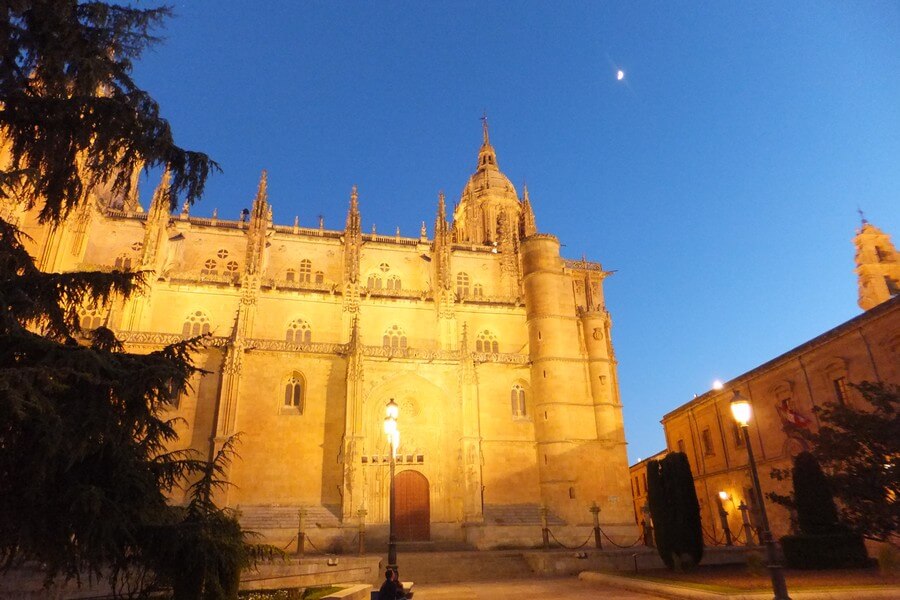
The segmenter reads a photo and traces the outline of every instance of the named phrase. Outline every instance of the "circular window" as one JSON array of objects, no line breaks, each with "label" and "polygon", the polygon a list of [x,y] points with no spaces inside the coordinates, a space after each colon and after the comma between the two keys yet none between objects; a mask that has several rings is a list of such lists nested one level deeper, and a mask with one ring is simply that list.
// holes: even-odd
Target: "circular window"
[{"label": "circular window", "polygon": [[222,259],[224,259],[228,257],[229,256],[229,252],[225,249],[221,249],[217,252],[217,256]]}]

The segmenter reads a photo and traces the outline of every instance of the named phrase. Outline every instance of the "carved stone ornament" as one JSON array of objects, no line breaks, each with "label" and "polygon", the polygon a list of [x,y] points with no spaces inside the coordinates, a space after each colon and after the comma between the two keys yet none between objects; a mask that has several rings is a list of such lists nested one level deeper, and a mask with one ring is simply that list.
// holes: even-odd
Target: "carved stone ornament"
[{"label": "carved stone ornament", "polygon": [[603,339],[603,333],[601,328],[597,327],[596,326],[593,330],[592,336],[594,340],[598,340],[598,341]]}]

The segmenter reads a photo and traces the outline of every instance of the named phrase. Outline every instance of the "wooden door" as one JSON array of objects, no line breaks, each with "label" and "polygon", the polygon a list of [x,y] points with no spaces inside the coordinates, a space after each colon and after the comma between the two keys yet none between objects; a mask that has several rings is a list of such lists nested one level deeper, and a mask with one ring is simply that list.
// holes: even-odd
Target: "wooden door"
[{"label": "wooden door", "polygon": [[395,487],[395,531],[398,541],[426,541],[430,539],[430,505],[428,480],[421,473],[411,470],[407,470],[396,474],[394,483]]}]

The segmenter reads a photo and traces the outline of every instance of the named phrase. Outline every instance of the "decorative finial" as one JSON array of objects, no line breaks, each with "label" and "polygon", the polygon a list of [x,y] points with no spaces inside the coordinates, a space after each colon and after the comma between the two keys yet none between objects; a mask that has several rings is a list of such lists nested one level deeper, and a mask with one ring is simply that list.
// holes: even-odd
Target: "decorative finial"
[{"label": "decorative finial", "polygon": [[425,221],[422,221],[421,224],[420,233],[420,237],[422,238],[426,238],[427,236],[427,229]]},{"label": "decorative finial", "polygon": [[372,232],[371,230],[372,235],[376,235],[376,225],[374,222],[372,226]]},{"label": "decorative finial", "polygon": [[318,218],[318,222],[319,228],[320,230],[324,229],[324,217],[323,215],[319,215]]},{"label": "decorative finial", "polygon": [[182,214],[187,215],[189,212],[189,205],[188,201],[185,201],[182,206]]},{"label": "decorative finial", "polygon": [[214,208],[212,214],[212,219],[214,220],[218,218],[218,212],[217,208]]},{"label": "decorative finial", "polygon": [[400,228],[401,227],[397,226],[395,232],[395,237],[400,237]]},{"label": "decorative finial", "polygon": [[527,183],[523,183],[523,202],[527,202],[526,203],[530,201],[529,192],[528,193]]},{"label": "decorative finial", "polygon": [[293,226],[295,229],[299,227],[299,216],[295,216]]},{"label": "decorative finial", "polygon": [[488,118],[485,110],[481,118],[483,125],[483,141],[485,145],[489,144]]},{"label": "decorative finial", "polygon": [[355,205],[358,201],[358,190],[356,185],[355,184],[352,186],[351,193],[351,202]]},{"label": "decorative finial", "polygon": [[257,195],[257,199],[263,201],[267,200],[267,170],[263,169],[261,173],[260,182],[259,180]]}]

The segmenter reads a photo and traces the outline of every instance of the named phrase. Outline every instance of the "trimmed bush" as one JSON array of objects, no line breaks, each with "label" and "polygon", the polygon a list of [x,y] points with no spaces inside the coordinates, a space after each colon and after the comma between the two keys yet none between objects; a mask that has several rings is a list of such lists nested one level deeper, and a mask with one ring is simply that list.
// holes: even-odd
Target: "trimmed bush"
[{"label": "trimmed bush", "polygon": [[870,562],[861,536],[848,531],[825,534],[811,535],[806,534],[785,536],[780,540],[784,552],[786,565],[790,568],[803,569],[824,569],[857,568],[869,566]]},{"label": "trimmed bush", "polygon": [[815,535],[832,533],[840,530],[838,523],[838,517],[829,484],[822,471],[816,458],[810,452],[802,452],[795,457],[792,473],[795,503],[799,527],[801,534]]},{"label": "trimmed bush", "polygon": [[670,453],[661,461],[649,461],[647,478],[648,488],[648,501],[654,525],[654,533],[657,549],[662,559],[670,569],[688,568],[699,564],[703,555],[703,541],[699,505],[688,460],[684,453]]}]

